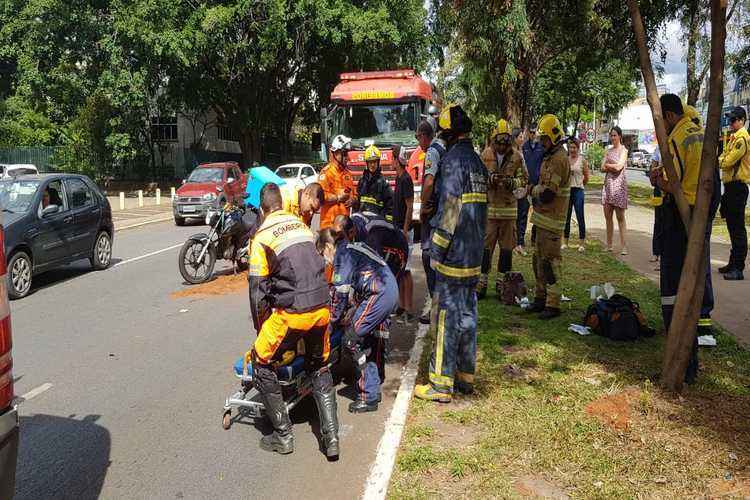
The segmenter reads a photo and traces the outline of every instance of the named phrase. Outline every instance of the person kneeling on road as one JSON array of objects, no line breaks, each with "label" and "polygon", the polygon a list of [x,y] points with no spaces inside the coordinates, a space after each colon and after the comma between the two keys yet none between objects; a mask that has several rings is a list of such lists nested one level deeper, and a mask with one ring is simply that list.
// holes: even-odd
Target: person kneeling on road
[{"label": "person kneeling on road", "polygon": [[539,182],[532,190],[532,196],[535,200],[531,221],[536,229],[535,251],[533,257],[533,267],[536,280],[534,303],[526,311],[540,313],[539,319],[550,319],[560,315],[561,284],[561,239],[566,221],[570,192],[570,169],[567,155],[563,147],[563,131],[557,116],[547,114],[540,120],[538,129],[541,143],[545,150],[539,177]]},{"label": "person kneeling on road", "polygon": [[356,413],[376,411],[381,400],[380,388],[385,378],[385,354],[389,331],[389,316],[398,305],[398,287],[394,276],[387,264],[373,249],[363,242],[350,242],[355,230],[351,218],[339,215],[334,222],[334,230],[327,240],[322,233],[318,243],[319,250],[330,257],[335,245],[333,284],[334,289],[331,322],[331,328],[345,328],[345,345],[352,355],[355,367],[357,399],[349,405],[349,412]]},{"label": "person kneeling on road", "polygon": [[252,320],[258,333],[252,351],[254,382],[263,399],[267,415],[274,429],[272,434],[261,439],[260,445],[262,449],[283,454],[293,453],[294,447],[292,426],[276,372],[276,364],[285,350],[282,345],[296,345],[296,340],[301,336],[305,344],[306,370],[312,375],[313,395],[318,409],[324,450],[329,458],[336,458],[339,454],[338,426],[336,397],[331,374],[327,364],[330,351],[328,289],[324,274],[324,262],[316,250],[314,235],[300,219],[282,209],[283,203],[279,187],[268,182],[261,191],[261,209],[264,219],[251,244],[248,280]]}]

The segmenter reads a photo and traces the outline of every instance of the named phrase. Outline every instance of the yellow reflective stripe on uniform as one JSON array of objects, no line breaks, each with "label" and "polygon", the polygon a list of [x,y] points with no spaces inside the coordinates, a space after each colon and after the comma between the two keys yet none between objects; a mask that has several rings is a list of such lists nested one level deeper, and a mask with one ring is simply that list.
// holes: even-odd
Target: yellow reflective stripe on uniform
[{"label": "yellow reflective stripe on uniform", "polygon": [[462,203],[487,203],[487,194],[478,192],[471,192],[469,193],[464,193],[461,198]]},{"label": "yellow reflective stripe on uniform", "polygon": [[439,316],[437,328],[436,348],[435,363],[435,374],[442,374],[442,366],[444,347],[445,325],[445,319],[446,311],[441,309],[439,312]]},{"label": "yellow reflective stripe on uniform", "polygon": [[386,221],[392,222],[393,220],[393,219],[392,215],[386,215],[385,218]]},{"label": "yellow reflective stripe on uniform", "polygon": [[383,203],[379,201],[375,198],[370,196],[361,196],[360,198],[360,202],[372,204],[378,206],[383,206]]},{"label": "yellow reflective stripe on uniform", "polygon": [[446,265],[437,261],[433,260],[432,264],[435,270],[438,271],[444,275],[451,277],[460,278],[465,278],[477,276],[481,273],[481,266],[470,268],[460,268]]},{"label": "yellow reflective stripe on uniform", "polygon": [[698,321],[698,326],[712,326],[712,322],[711,318],[700,318]]},{"label": "yellow reflective stripe on uniform", "polygon": [[433,386],[439,389],[452,390],[453,386],[453,380],[449,377],[443,376],[436,373],[430,372],[429,379]]},{"label": "yellow reflective stripe on uniform", "polygon": [[562,231],[565,227],[565,220],[554,219],[550,217],[543,215],[536,211],[534,211],[531,218],[531,223],[539,226],[543,228],[552,231]]},{"label": "yellow reflective stripe on uniform", "polygon": [[436,231],[433,232],[432,242],[441,247],[442,248],[448,248],[450,244],[450,241],[442,236]]},{"label": "yellow reflective stripe on uniform", "polygon": [[514,219],[517,217],[518,212],[517,207],[500,207],[488,206],[488,218],[493,219],[505,218]]},{"label": "yellow reflective stripe on uniform", "polygon": [[570,187],[563,187],[565,188],[560,188],[558,191],[557,196],[562,197],[569,197],[570,195],[571,190]]}]

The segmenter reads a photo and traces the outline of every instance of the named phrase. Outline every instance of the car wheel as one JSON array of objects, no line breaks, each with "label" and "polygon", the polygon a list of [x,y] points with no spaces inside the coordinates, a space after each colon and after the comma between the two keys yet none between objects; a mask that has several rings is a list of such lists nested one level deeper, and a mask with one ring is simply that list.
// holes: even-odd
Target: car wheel
[{"label": "car wheel", "polygon": [[109,267],[111,262],[112,250],[111,239],[109,235],[106,231],[101,231],[96,238],[92,256],[90,259],[92,266],[95,270],[103,270]]},{"label": "car wheel", "polygon": [[176,226],[184,226],[185,224],[185,218],[180,217],[175,215],[174,217],[174,221]]},{"label": "car wheel", "polygon": [[21,250],[13,255],[8,263],[7,274],[8,294],[11,299],[18,299],[26,296],[30,290],[32,281],[33,267],[31,260],[28,254]]}]

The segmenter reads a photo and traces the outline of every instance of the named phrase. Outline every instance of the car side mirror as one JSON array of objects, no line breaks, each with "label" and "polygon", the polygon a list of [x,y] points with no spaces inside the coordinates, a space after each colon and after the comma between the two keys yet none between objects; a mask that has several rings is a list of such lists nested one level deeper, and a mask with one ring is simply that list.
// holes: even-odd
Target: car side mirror
[{"label": "car side mirror", "polygon": [[183,185],[186,184],[186,179],[183,179],[182,182]]},{"label": "car side mirror", "polygon": [[59,206],[57,205],[52,204],[45,207],[42,211],[42,216],[43,218],[57,213],[59,212]]},{"label": "car side mirror", "polygon": [[236,180],[232,177],[228,177],[227,182],[230,183],[234,182]]}]

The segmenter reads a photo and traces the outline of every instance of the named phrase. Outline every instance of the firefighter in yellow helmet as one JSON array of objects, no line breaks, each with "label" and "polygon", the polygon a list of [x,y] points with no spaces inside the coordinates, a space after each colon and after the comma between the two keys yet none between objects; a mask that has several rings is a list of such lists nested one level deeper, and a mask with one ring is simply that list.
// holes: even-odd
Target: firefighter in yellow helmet
[{"label": "firefighter in yellow helmet", "polygon": [[545,150],[540,172],[539,182],[532,190],[532,197],[538,200],[534,205],[531,221],[536,228],[536,238],[533,265],[536,281],[534,302],[527,311],[540,313],[540,319],[550,319],[560,315],[561,274],[561,239],[565,224],[570,195],[570,169],[567,155],[563,147],[563,130],[557,116],[549,114],[542,117],[538,125],[538,133],[541,143]]},{"label": "firefighter in yellow helmet", "polygon": [[489,174],[487,223],[480,279],[477,291],[478,299],[484,298],[487,292],[488,274],[492,266],[492,258],[496,244],[500,246],[498,262],[498,273],[495,286],[499,300],[502,296],[503,273],[511,272],[513,249],[516,243],[517,199],[515,195],[517,190],[525,188],[528,179],[521,154],[513,147],[512,130],[508,122],[502,118],[493,130],[490,145],[482,151],[481,158]]},{"label": "firefighter in yellow helmet", "polygon": [[375,145],[371,145],[365,150],[364,157],[366,168],[357,186],[357,193],[360,204],[359,211],[373,213],[384,217],[387,221],[392,222],[392,214],[393,192],[388,182],[382,174],[380,165],[382,156],[380,151]]}]

